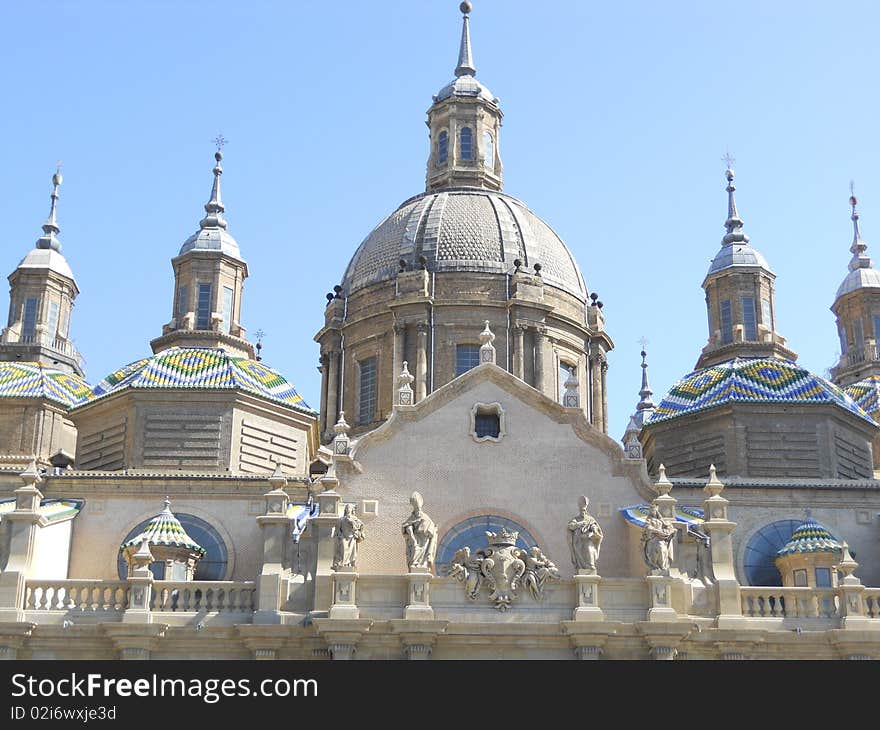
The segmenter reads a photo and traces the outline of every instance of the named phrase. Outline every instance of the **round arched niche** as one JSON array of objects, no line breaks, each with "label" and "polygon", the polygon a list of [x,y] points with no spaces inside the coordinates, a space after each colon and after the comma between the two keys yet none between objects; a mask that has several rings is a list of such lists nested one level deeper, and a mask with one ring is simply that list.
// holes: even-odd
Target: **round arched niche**
[{"label": "round arched niche", "polygon": [[495,514],[483,514],[469,517],[462,520],[447,530],[439,541],[436,557],[437,573],[443,575],[456,552],[463,547],[469,547],[472,554],[478,550],[487,546],[486,532],[498,533],[504,530],[518,533],[516,546],[527,549],[538,545],[537,541],[530,531],[512,518]]}]

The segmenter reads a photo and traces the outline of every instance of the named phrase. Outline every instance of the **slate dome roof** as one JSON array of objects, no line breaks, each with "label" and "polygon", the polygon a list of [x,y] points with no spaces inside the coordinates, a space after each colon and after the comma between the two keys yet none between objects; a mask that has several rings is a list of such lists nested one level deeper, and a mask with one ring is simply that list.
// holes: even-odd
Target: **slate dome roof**
[{"label": "slate dome roof", "polygon": [[345,296],[364,287],[394,278],[399,270],[399,261],[404,258],[411,268],[418,268],[419,255],[425,255],[428,270],[440,272],[456,271],[502,273],[513,272],[515,259],[520,258],[524,270],[531,271],[535,262],[541,265],[540,273],[545,283],[563,290],[584,301],[588,295],[588,290],[574,257],[557,234],[519,200],[503,193],[477,188],[450,188],[419,195],[409,199],[377,225],[361,244],[350,261],[342,282]]},{"label": "slate dome roof", "polygon": [[94,397],[102,397],[129,388],[203,390],[238,389],[289,405],[308,413],[314,413],[295,389],[280,373],[258,361],[231,355],[223,348],[201,348],[173,347],[129,364],[110,374],[93,388]]},{"label": "slate dome roof", "polygon": [[780,358],[735,358],[690,373],[672,387],[664,396],[646,424],[651,424],[714,407],[729,402],[788,403],[797,404],[832,403],[872,423],[871,417],[842,389],[791,361]]}]

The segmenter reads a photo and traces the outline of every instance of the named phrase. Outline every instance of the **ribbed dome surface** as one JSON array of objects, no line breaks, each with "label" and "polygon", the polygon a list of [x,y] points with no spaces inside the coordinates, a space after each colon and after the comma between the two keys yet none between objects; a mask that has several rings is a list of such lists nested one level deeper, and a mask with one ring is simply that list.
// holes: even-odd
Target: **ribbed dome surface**
[{"label": "ribbed dome surface", "polygon": [[347,268],[342,284],[345,295],[372,284],[393,279],[399,270],[399,260],[406,260],[410,268],[417,268],[420,255],[426,257],[428,270],[440,272],[455,271],[503,273],[513,272],[515,259],[522,259],[524,269],[531,271],[534,263],[540,263],[544,283],[561,289],[585,301],[588,293],[585,282],[571,253],[556,233],[520,201],[506,194],[475,188],[455,188],[417,196],[406,201],[371,232],[356,251]]},{"label": "ribbed dome surface", "polygon": [[880,288],[880,271],[873,268],[858,268],[849,272],[838,289],[835,298],[839,298],[843,295],[862,288]]}]

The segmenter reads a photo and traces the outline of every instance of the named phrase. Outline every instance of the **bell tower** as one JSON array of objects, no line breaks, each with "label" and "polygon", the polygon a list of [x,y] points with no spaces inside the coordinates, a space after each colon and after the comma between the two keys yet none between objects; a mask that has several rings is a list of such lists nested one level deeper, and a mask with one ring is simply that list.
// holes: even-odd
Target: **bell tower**
[{"label": "bell tower", "polygon": [[42,228],[43,234],[8,279],[10,286],[10,303],[7,324],[0,337],[0,360],[36,362],[83,377],[83,362],[70,337],[70,321],[74,300],[80,292],[71,269],[62,253],[62,248],[57,236],[60,232],[57,217],[58,190],[62,182],[60,168],[52,177],[53,188],[49,216]]},{"label": "bell tower", "polygon": [[778,357],[794,361],[798,355],[786,346],[786,340],[777,332],[774,287],[775,275],[762,255],[750,245],[750,237],[744,233],[744,223],[738,212],[735,196],[734,172],[730,165],[733,159],[728,156],[726,173],[728,200],[728,216],[725,223],[726,233],[722,240],[722,245],[712,262],[702,285],[705,291],[709,330],[708,343],[703,349],[696,366],[697,370],[738,357]]},{"label": "bell tower", "polygon": [[214,179],[210,198],[204,207],[207,214],[200,222],[198,231],[185,241],[178,256],[172,260],[175,277],[172,318],[163,328],[162,336],[150,341],[154,353],[176,346],[223,348],[235,356],[254,358],[254,346],[244,338],[245,330],[240,324],[241,304],[244,281],[248,275],[248,267],[241,255],[238,244],[229,232],[221,195],[222,155],[221,148],[226,141],[220,135],[215,141],[218,148],[215,156]]}]

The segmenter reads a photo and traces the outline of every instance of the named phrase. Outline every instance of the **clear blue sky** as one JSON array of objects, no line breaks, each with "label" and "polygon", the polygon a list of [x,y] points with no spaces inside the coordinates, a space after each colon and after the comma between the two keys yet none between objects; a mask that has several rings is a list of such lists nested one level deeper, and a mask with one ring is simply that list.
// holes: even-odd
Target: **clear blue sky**
[{"label": "clear blue sky", "polygon": [[[81,288],[71,328],[93,384],[118,367],[149,353],[148,343],[171,316],[173,255],[197,226],[210,190],[213,145],[218,130],[227,138],[223,180],[227,219],[250,267],[242,315],[249,333],[265,330],[264,360],[287,375],[314,408],[319,404],[318,349],[312,338],[323,322],[324,294],[339,282],[351,253],[379,220],[423,187],[427,144],[425,114],[433,94],[452,78],[461,24],[457,0],[305,2],[33,2],[7,4],[0,33],[0,63],[5,70],[0,121],[0,213],[4,272],[11,272],[35,241],[48,211],[50,180],[57,158],[64,163],[59,215],[64,252]],[[805,367],[821,374],[836,361],[838,346],[830,305],[850,259],[849,182],[855,180],[869,254],[880,254],[880,170],[877,140],[878,15],[876,3],[763,2],[705,3],[475,0],[471,26],[478,77],[501,99],[505,120],[501,142],[507,192],[522,199],[563,237],[579,262],[590,290],[599,292],[616,347],[610,356],[609,409],[612,436],[619,439],[638,397],[640,336],[648,337],[651,381],[657,398],[693,367],[708,334],[701,281],[720,244],[726,211],[722,156],[728,148],[736,158],[739,207],[749,236],[777,273],[777,323]]]}]

